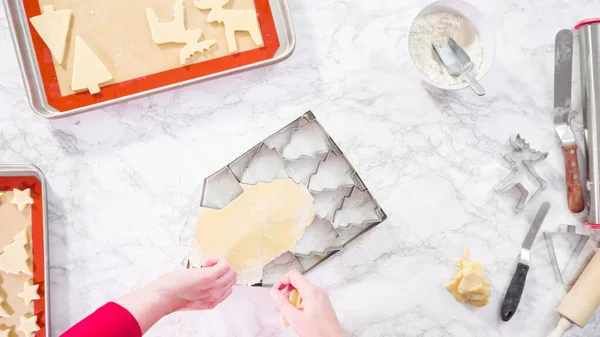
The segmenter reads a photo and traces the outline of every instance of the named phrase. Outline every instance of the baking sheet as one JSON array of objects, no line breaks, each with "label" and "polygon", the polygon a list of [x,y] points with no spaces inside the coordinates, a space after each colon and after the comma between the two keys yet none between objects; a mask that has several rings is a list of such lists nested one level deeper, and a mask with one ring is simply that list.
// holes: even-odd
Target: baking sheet
[{"label": "baking sheet", "polygon": [[[47,295],[45,290],[47,267],[45,263],[47,258],[45,245],[46,237],[44,218],[45,199],[43,195],[44,183],[35,176],[19,176],[19,174],[28,174],[39,175],[33,171],[27,172],[28,168],[22,167],[16,170],[0,165],[0,192],[6,192],[0,199],[0,249],[4,248],[13,241],[15,235],[30,225],[30,244],[25,248],[30,250],[31,259],[34,277],[27,275],[10,275],[0,271],[0,291],[6,302],[13,312],[10,318],[0,318],[0,327],[4,328],[8,327],[12,329],[12,336],[25,336],[22,332],[15,330],[20,323],[20,317],[25,314],[34,314],[38,316],[37,322],[41,329],[35,335],[39,337],[47,336],[48,327],[46,318],[48,313],[46,305]],[[14,204],[10,203],[13,196],[12,188],[24,189],[30,188],[34,204],[29,206],[21,213]],[[23,299],[15,295],[23,290],[23,285],[26,280],[33,280],[34,284],[39,284],[38,294],[41,298],[25,306]]]},{"label": "baking sheet", "polygon": [[[114,81],[109,83],[118,83],[132,79],[180,67],[179,54],[184,44],[171,43],[158,45],[152,40],[150,29],[146,15],[146,8],[152,8],[161,22],[174,21],[175,0],[90,0],[86,1],[76,0],[39,0],[40,6],[53,5],[55,10],[70,9],[73,13],[72,27],[68,38],[66,59],[62,66],[53,60],[61,93],[63,96],[74,94],[70,87],[73,69],[75,36],[79,34],[113,75]],[[226,38],[224,24],[208,23],[207,18],[209,10],[200,10],[194,5],[193,0],[184,0],[186,28],[190,30],[201,28],[203,35],[201,40],[217,40],[216,44],[203,54],[197,53],[189,60],[188,65],[224,56],[230,55]],[[236,32],[239,53],[257,48],[248,32]],[[232,0],[223,8],[239,10],[255,10],[254,0]]]}]

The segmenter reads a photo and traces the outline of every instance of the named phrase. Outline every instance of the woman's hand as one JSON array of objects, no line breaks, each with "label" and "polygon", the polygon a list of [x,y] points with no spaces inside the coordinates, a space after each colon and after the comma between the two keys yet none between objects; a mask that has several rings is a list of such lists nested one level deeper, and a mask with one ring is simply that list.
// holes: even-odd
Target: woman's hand
[{"label": "woman's hand", "polygon": [[173,306],[173,311],[184,310],[201,310],[212,309],[225,300],[232,292],[232,287],[236,283],[237,279],[236,273],[226,261],[222,260],[208,260],[199,268],[180,271],[164,275],[155,282],[155,286],[159,294],[164,297],[169,299]]},{"label": "woman's hand", "polygon": [[[271,295],[274,299],[279,309],[295,331],[299,337],[343,337],[343,332],[330,300],[325,290],[311,283],[298,272],[294,270],[284,276],[271,290]],[[287,300],[292,289],[297,289],[302,301],[300,308],[296,308]]]},{"label": "woman's hand", "polygon": [[162,317],[179,310],[201,310],[212,309],[225,300],[232,292],[232,288],[237,279],[236,273],[225,260],[209,260],[203,264],[202,268],[192,269],[170,273],[162,276],[147,286],[122,297],[115,302],[128,310],[135,317],[144,333]]}]

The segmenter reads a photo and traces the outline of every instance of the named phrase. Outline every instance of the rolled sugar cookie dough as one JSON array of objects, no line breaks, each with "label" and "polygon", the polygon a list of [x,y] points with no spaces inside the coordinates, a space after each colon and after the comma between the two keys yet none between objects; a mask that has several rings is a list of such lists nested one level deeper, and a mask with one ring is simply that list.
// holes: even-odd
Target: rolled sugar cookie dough
[{"label": "rolled sugar cookie dough", "polygon": [[458,267],[458,272],[450,282],[446,284],[445,288],[450,292],[457,301],[479,307],[483,307],[488,304],[491,291],[490,284],[484,279],[484,271],[480,263],[478,261],[468,262],[468,249],[465,248],[462,256],[457,265]]},{"label": "rolled sugar cookie dough", "polygon": [[255,185],[240,184],[244,192],[224,208],[220,210],[201,207],[196,229],[195,248],[190,257],[193,265],[201,265],[202,262],[212,258],[225,258],[238,273],[238,284],[252,285],[261,281],[264,266],[287,251],[294,252],[297,241],[303,237],[305,230],[313,221],[315,214],[312,195],[304,185],[298,184],[288,178],[274,180],[270,183],[259,183]]}]

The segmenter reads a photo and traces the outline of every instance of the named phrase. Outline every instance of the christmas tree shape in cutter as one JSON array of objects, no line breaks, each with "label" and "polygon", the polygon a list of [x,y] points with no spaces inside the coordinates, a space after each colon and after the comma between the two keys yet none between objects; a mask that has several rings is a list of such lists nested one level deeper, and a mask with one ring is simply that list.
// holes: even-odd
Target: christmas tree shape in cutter
[{"label": "christmas tree shape in cutter", "polygon": [[315,210],[317,214],[320,218],[330,220],[328,221],[333,222],[335,213],[342,205],[343,200],[351,194],[353,187],[342,187],[335,190],[325,190],[320,192],[310,191],[314,199],[314,204]]},{"label": "christmas tree shape in cutter", "polygon": [[260,151],[264,144],[260,143],[245,153],[228,165],[230,170],[241,183],[243,179],[244,172],[248,166],[254,155]]},{"label": "christmas tree shape in cutter", "polygon": [[301,119],[300,125],[292,134],[290,142],[286,145],[282,154],[285,159],[297,159],[303,156],[313,157],[319,153],[331,151],[331,147],[328,141],[329,137],[325,131],[318,122],[314,121],[310,122],[303,118]]},{"label": "christmas tree shape in cutter", "polygon": [[271,286],[278,282],[286,273],[292,270],[296,270],[300,272],[300,273],[304,273],[304,270],[294,254],[288,251],[284,253],[268,264],[263,268],[263,273],[262,286]]},{"label": "christmas tree shape in cutter", "polygon": [[296,120],[288,125],[265,140],[264,144],[270,148],[268,149],[276,149],[279,153],[283,153],[285,147],[290,141],[293,133],[295,129],[299,127],[301,120],[306,120],[303,118]]},{"label": "christmas tree shape in cutter", "polygon": [[67,9],[55,11],[54,7],[51,5],[47,5],[42,8],[42,14],[31,18],[30,21],[33,26],[49,49],[56,62],[62,65],[64,61],[68,37],[71,28],[72,16],[73,18],[72,11]]},{"label": "christmas tree shape in cutter", "polygon": [[30,257],[29,252],[26,246],[29,244],[29,234],[27,230],[24,230],[16,235],[12,243],[5,247],[3,251],[0,255],[0,269],[6,273],[11,274],[18,275],[22,273],[28,275],[32,275],[32,271],[29,263]]},{"label": "christmas tree shape in cutter", "polygon": [[23,299],[25,303],[25,305],[29,305],[32,301],[41,299],[38,293],[38,291],[39,285],[32,285],[29,281],[26,281],[23,287],[23,291],[18,293],[17,296]]},{"label": "christmas tree shape in cutter", "polygon": [[18,209],[22,212],[28,205],[33,205],[34,201],[31,197],[31,191],[30,189],[26,189],[22,191],[18,189],[13,189],[13,197],[11,201],[11,203],[17,205]]},{"label": "christmas tree shape in cutter", "polygon": [[354,186],[354,182],[353,175],[355,174],[350,166],[344,157],[337,154],[330,150],[325,160],[319,164],[317,172],[310,177],[309,184],[309,190],[318,192],[326,190],[335,190],[344,187],[349,187]]},{"label": "christmas tree shape in cutter", "polygon": [[232,53],[237,51],[237,43],[235,37],[235,32],[241,31],[245,31],[249,33],[252,39],[257,46],[263,46],[263,40],[258,21],[256,10],[232,10],[223,8],[230,0],[199,0],[194,2],[195,6],[202,10],[210,10],[207,19],[210,23],[214,22],[223,23],[225,27],[226,37],[228,42],[229,52]]},{"label": "christmas tree shape in cutter", "polygon": [[284,178],[288,178],[285,162],[279,153],[275,150],[270,149],[263,144],[258,152],[253,156],[243,174],[243,178],[241,182],[248,185],[254,185],[260,182],[269,183],[277,179]]},{"label": "christmas tree shape in cutter", "polygon": [[228,167],[227,167],[205,179],[202,202],[201,206],[216,209],[221,209],[225,207],[233,200],[242,194],[243,190],[235,176]]},{"label": "christmas tree shape in cutter", "polygon": [[355,187],[350,195],[344,199],[341,208],[335,212],[333,224],[335,228],[347,228],[350,226],[366,227],[370,224],[381,222],[382,218],[379,212],[379,208],[368,192],[362,191],[356,187]]},{"label": "christmas tree shape in cutter", "polygon": [[329,220],[316,217],[312,224],[306,229],[303,238],[296,243],[296,255],[304,257],[308,257],[312,255],[316,255],[325,256],[330,253],[342,249],[338,239],[339,235]]},{"label": "christmas tree shape in cutter", "polygon": [[146,9],[147,18],[150,28],[153,41],[157,44],[174,43],[185,44],[180,53],[180,62],[183,66],[196,52],[202,53],[210,49],[210,47],[216,43],[216,40],[207,40],[199,41],[203,33],[201,29],[189,30],[185,28],[185,14],[183,0],[176,0],[174,7],[175,9],[175,17],[174,21],[168,22],[160,22],[156,14],[152,8]]},{"label": "christmas tree shape in cutter", "polygon": [[36,332],[40,330],[40,328],[37,323],[37,316],[33,315],[29,316],[22,316],[20,319],[21,323],[17,328],[17,330],[23,332],[23,334],[27,337],[32,337],[35,333]]},{"label": "christmas tree shape in cutter", "polygon": [[92,94],[100,93],[100,86],[105,84],[113,79],[113,76],[102,62],[78,34],[77,34],[75,45],[75,53],[71,89],[76,92],[87,90]]},{"label": "christmas tree shape in cutter", "polygon": [[312,157],[300,157],[299,159],[291,160],[285,159],[287,175],[297,183],[307,186],[309,181],[310,177],[317,172],[317,169],[320,163],[325,160],[327,153],[319,153]]}]

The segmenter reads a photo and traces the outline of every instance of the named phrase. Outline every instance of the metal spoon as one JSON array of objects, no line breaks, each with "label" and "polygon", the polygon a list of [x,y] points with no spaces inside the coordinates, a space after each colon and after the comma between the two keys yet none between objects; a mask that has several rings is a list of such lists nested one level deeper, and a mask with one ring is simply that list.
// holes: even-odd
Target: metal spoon
[{"label": "metal spoon", "polygon": [[486,91],[471,73],[473,65],[469,56],[462,47],[456,43],[457,42],[450,37],[448,42],[450,46],[456,55],[458,61],[462,66],[463,75],[465,79],[470,86],[477,95],[482,96],[486,94]]},{"label": "metal spoon", "polygon": [[[474,79],[469,70],[465,70],[465,66],[460,62],[459,57],[455,50],[449,45],[439,44],[435,43],[431,45],[436,52],[440,58],[442,62],[447,69],[450,75],[455,76],[459,76],[463,75],[465,79],[472,89],[476,94],[481,96],[485,94],[485,89]],[[472,63],[469,58],[463,50],[463,52],[469,60],[469,62],[466,64],[469,68],[472,67]]]}]

